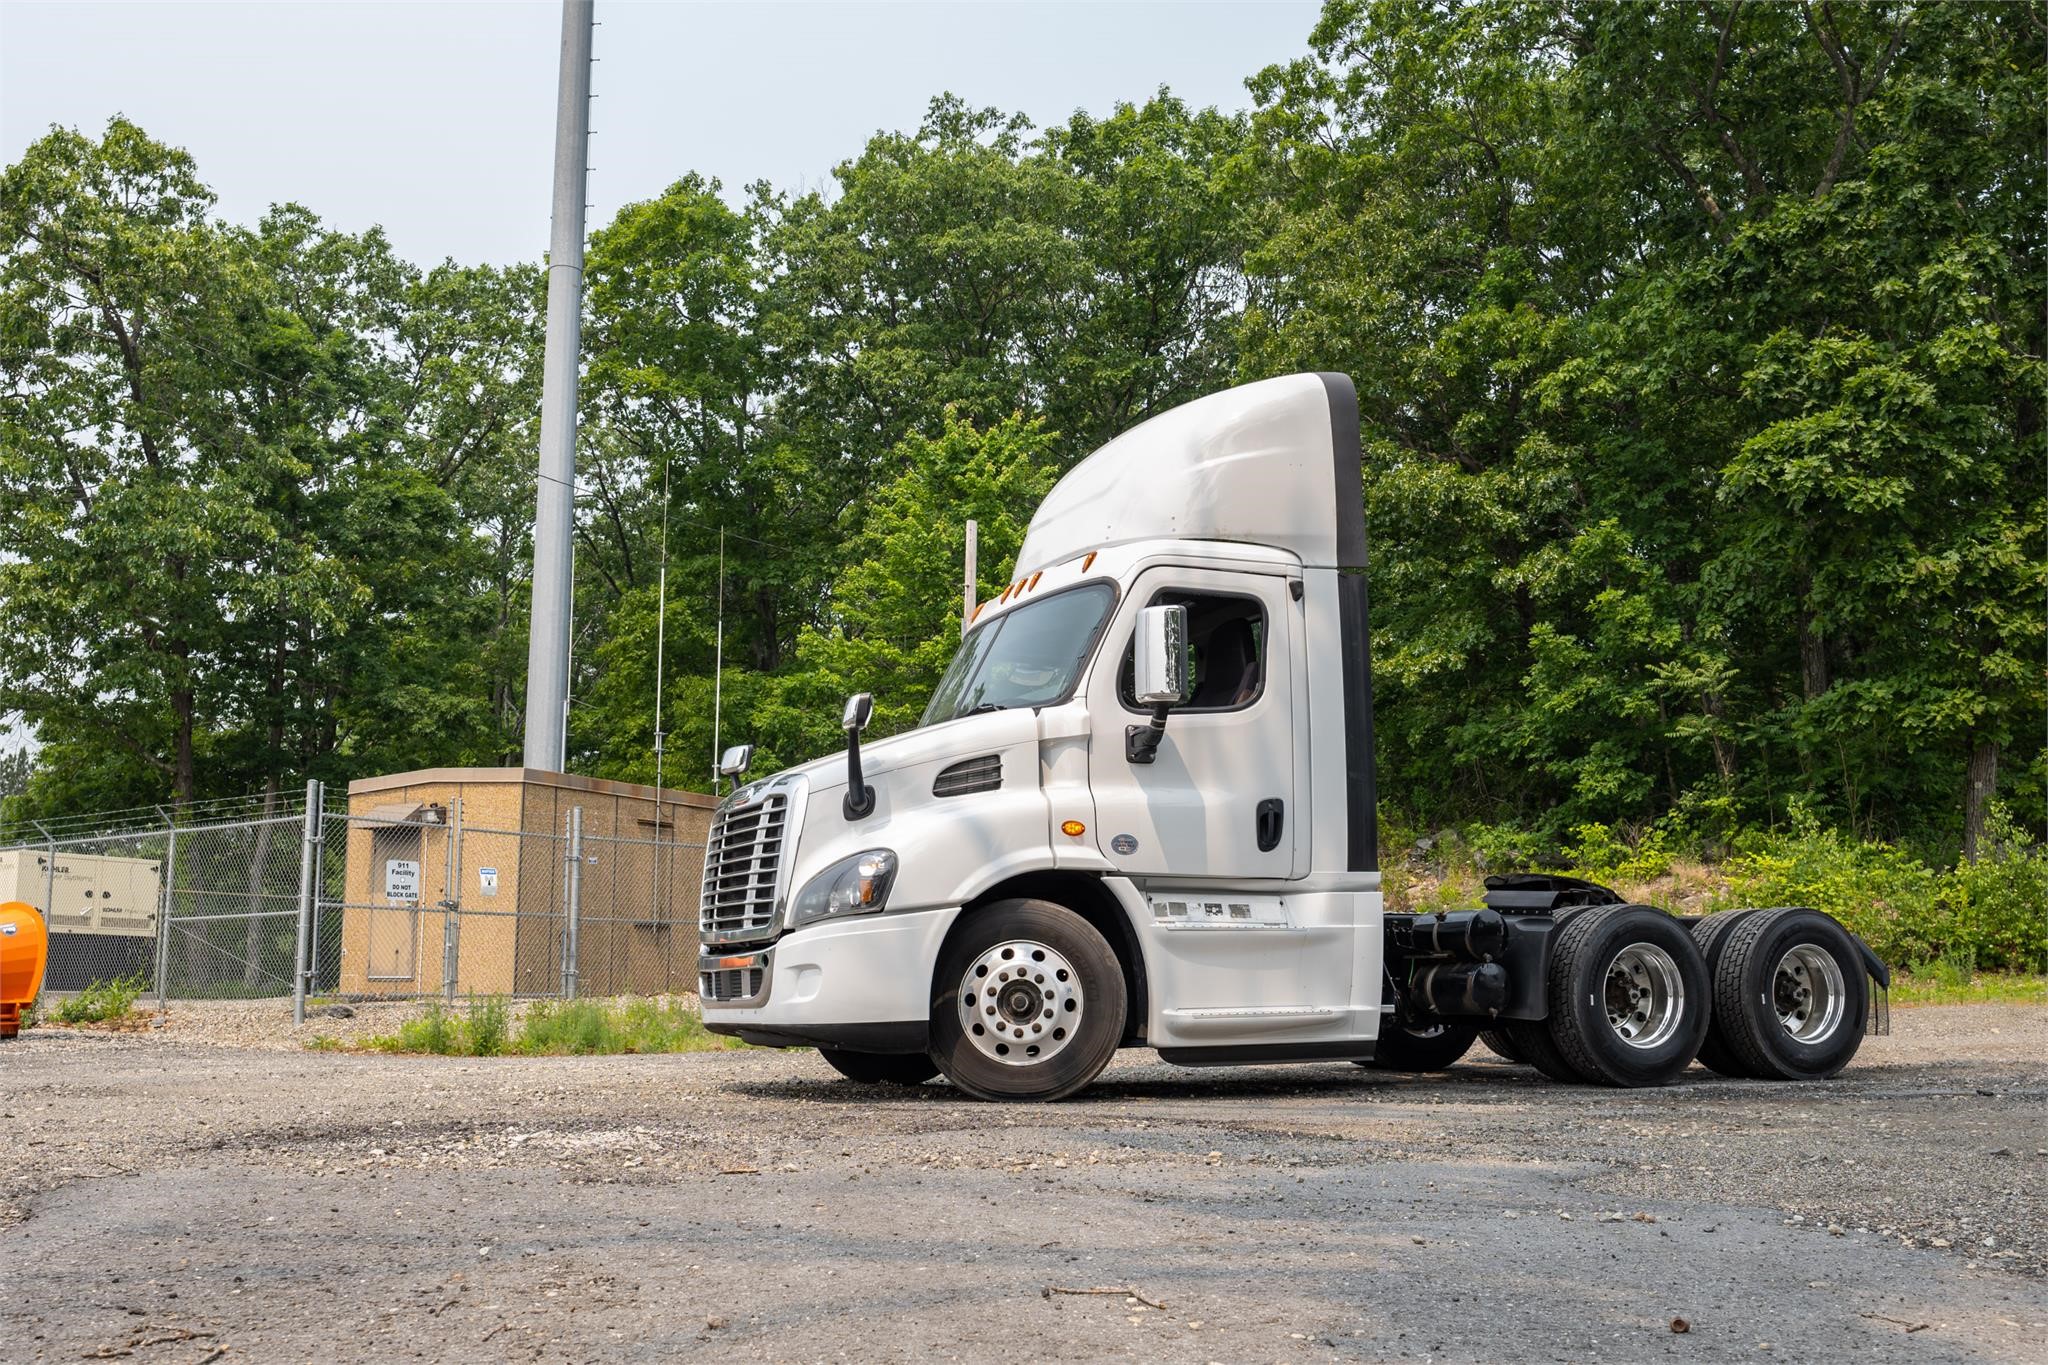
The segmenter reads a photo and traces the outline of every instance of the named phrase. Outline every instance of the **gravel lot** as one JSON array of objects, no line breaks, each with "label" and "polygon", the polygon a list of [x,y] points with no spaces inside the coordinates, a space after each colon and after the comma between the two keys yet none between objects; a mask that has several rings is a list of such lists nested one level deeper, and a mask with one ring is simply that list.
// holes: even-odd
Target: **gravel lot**
[{"label": "gravel lot", "polygon": [[[1080,1101],[1029,1109],[965,1103],[940,1082],[907,1093],[847,1085],[809,1053],[733,1052],[666,1057],[465,1060],[306,1053],[276,1006],[178,1011],[160,1033],[108,1035],[41,1029],[0,1048],[0,1337],[7,1359],[223,1362],[299,1359],[1080,1359],[2039,1360],[2048,1321],[2048,1008],[1988,1007],[1902,1011],[1841,1080],[1811,1087],[1730,1083],[1698,1070],[1667,1090],[1628,1093],[1559,1087],[1480,1053],[1443,1078],[1390,1077],[1337,1065],[1189,1073],[1129,1053]],[[1134,1289],[1136,1296],[1047,1294],[1052,1289]]]}]

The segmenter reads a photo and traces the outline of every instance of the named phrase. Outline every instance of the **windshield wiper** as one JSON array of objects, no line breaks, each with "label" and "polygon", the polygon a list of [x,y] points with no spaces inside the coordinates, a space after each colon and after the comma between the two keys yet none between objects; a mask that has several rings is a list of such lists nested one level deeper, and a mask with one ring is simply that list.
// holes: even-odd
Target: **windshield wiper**
[{"label": "windshield wiper", "polygon": [[1004,704],[984,701],[969,709],[965,714],[976,714],[999,711],[1009,708]]}]

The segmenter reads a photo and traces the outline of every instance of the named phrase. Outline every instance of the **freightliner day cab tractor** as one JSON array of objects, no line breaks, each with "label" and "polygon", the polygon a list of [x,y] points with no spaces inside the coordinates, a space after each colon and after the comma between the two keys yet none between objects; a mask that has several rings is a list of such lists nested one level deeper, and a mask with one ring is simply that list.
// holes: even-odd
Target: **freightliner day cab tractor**
[{"label": "freightliner day cab tractor", "polygon": [[[1201,1066],[1341,1059],[1391,1070],[1446,1068],[1477,1038],[1561,1081],[1638,1087],[1667,1083],[1697,1058],[1720,1072],[1759,1078],[1827,1078],[1848,1064],[1868,1023],[1880,1029],[1888,971],[1861,941],[1828,916],[1801,907],[1734,911],[1688,921],[1569,877],[1490,877],[1483,907],[1433,915],[1386,912],[1378,869],[1361,450],[1354,385],[1341,374],[1300,374],[1233,388],[1158,415],[1089,455],[1055,486],[1031,520],[1011,586],[977,610],[917,729],[861,746],[870,697],[846,704],[847,751],[738,786],[717,808],[704,858],[700,987],[707,1027],[761,1045],[814,1047],[851,1079],[918,1084],[941,1072],[963,1092],[993,1100],[1055,1100],[1083,1088],[1122,1046],[1153,1047],[1166,1062]],[[750,753],[739,745],[720,766],[741,779]]]}]

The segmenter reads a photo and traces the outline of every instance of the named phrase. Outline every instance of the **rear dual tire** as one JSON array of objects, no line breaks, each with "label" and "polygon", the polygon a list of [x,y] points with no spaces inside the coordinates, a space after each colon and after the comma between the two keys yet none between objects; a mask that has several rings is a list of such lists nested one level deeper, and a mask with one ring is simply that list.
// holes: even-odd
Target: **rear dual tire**
[{"label": "rear dual tire", "polygon": [[1712,1055],[1703,1047],[1700,1059],[1722,1073],[1769,1080],[1821,1080],[1837,1075],[1859,1051],[1869,1004],[1868,970],[1857,940],[1830,916],[1808,908],[1785,908],[1744,912],[1714,938]]},{"label": "rear dual tire", "polygon": [[1507,1041],[1527,1062],[1555,1081],[1633,1088],[1666,1085],[1692,1062],[1709,1027],[1711,980],[1697,945],[1679,921],[1650,907],[1625,905],[1587,908],[1561,917],[1552,942],[1546,988],[1547,1020],[1507,1022]]}]

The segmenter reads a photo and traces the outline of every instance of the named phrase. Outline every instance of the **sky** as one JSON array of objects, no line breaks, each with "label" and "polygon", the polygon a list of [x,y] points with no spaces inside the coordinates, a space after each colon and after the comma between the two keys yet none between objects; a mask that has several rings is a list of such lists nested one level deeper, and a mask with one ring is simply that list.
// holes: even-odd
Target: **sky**
[{"label": "sky", "polygon": [[[10,164],[54,123],[97,133],[117,111],[194,156],[226,219],[253,223],[270,203],[295,200],[346,231],[382,225],[400,254],[418,262],[506,263],[540,259],[547,243],[560,6],[552,3],[63,3],[0,0],[0,157]],[[1145,98],[1165,84],[1193,105],[1248,108],[1247,75],[1303,53],[1319,7],[1313,0],[1194,3],[936,3],[666,3],[596,0],[588,227],[601,227],[625,204],[651,197],[692,169],[719,178],[736,201],[744,184],[763,177],[786,191],[818,188],[878,130],[914,129],[932,95],[950,90],[975,105],[1025,112],[1039,125]]]}]

